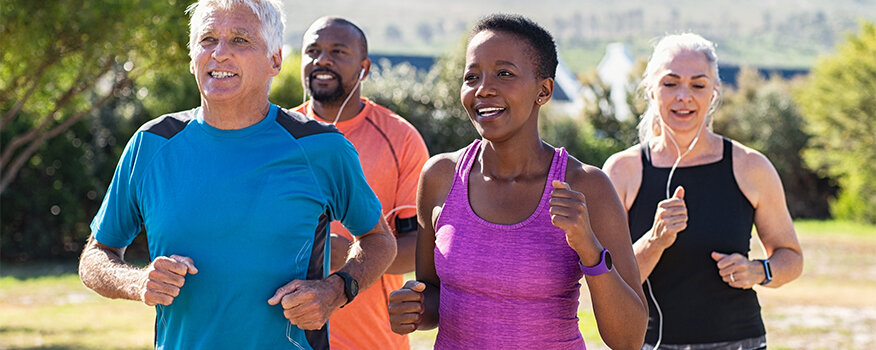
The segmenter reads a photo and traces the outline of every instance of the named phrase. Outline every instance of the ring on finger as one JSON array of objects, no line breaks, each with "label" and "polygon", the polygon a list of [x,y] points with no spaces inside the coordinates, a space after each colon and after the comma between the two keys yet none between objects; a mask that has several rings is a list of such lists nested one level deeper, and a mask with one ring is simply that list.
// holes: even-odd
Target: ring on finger
[{"label": "ring on finger", "polygon": [[731,282],[735,282],[734,274],[732,272],[730,275]]}]

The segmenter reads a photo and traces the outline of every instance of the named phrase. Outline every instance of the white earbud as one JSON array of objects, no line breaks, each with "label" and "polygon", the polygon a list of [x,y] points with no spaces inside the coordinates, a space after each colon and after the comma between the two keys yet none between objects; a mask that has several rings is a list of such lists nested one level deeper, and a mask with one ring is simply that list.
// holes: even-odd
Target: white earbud
[{"label": "white earbud", "polygon": [[361,69],[360,70],[359,80],[362,80],[364,77],[365,72],[364,69],[365,68]]}]

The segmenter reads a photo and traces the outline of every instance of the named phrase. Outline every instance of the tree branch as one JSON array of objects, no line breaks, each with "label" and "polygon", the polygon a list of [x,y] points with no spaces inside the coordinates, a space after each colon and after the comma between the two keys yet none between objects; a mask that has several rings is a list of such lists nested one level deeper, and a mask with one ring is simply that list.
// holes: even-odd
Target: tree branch
[{"label": "tree branch", "polygon": [[81,111],[72,117],[68,118],[62,123],[39,135],[36,139],[32,140],[24,150],[18,154],[8,167],[3,167],[0,179],[0,194],[15,180],[19,171],[23,166],[33,155],[40,146],[47,140],[54,137],[67,130],[92,112],[99,109],[111,99],[114,97],[115,93],[123,88],[131,85],[131,80],[125,77],[115,83],[113,87],[109,93],[93,104],[87,109]]},{"label": "tree branch", "polygon": [[[26,133],[12,138],[9,143],[5,146],[0,159],[0,167],[6,167],[16,150],[23,145],[28,143],[39,136],[54,120],[56,114],[75,96],[81,93],[91,87],[97,79],[93,79],[85,82],[81,82],[87,68],[84,68],[74,81],[79,82],[73,84],[57,101],[53,110],[42,118],[39,125],[32,128]],[[112,67],[113,59],[110,57],[95,77],[99,77],[106,73]]]},{"label": "tree branch", "polygon": [[[31,85],[28,90],[22,98],[18,100],[15,104],[0,120],[0,130],[4,129],[18,114],[24,105],[36,90],[38,83],[39,76],[31,82]],[[38,74],[42,74],[42,72],[38,72]]]},{"label": "tree branch", "polygon": [[39,67],[34,74],[23,74],[13,86],[0,92],[0,96],[7,99],[7,95],[12,95],[12,91],[15,91],[17,85],[31,84],[29,90],[21,100],[17,101],[16,105],[0,119],[0,129],[4,128],[14,117],[18,113],[35,89],[40,86],[39,81],[47,69],[59,61],[63,56],[50,51],[43,54],[46,59]]}]

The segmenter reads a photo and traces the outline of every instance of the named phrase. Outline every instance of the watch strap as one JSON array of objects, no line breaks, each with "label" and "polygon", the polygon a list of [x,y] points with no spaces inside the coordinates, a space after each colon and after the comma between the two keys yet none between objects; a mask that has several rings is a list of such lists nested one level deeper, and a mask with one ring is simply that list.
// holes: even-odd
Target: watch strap
[{"label": "watch strap", "polygon": [[353,284],[358,282],[351,275],[345,272],[340,271],[336,271],[329,276],[336,275],[342,278],[344,282],[344,293],[347,299],[345,303],[340,307],[343,307],[352,302],[358,292]]},{"label": "watch strap", "polygon": [[770,264],[769,259],[758,259],[763,265],[764,270],[765,278],[763,282],[759,283],[761,285],[766,285],[772,281],[772,273]]},{"label": "watch strap", "polygon": [[579,261],[578,263],[581,270],[585,275],[592,276],[597,276],[606,273],[610,271],[612,267],[611,256],[608,249],[604,248],[600,255],[600,262],[596,265],[591,267],[585,266]]}]

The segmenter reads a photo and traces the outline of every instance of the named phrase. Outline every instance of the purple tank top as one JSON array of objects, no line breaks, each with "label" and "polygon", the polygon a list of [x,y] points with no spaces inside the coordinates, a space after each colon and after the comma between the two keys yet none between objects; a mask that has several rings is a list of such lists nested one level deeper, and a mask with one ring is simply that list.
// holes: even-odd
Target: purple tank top
[{"label": "purple tank top", "polygon": [[504,225],[487,222],[475,214],[468,201],[469,174],[480,148],[480,140],[475,140],[464,152],[457,165],[452,186],[436,224],[436,246],[434,252],[436,270],[441,282],[439,314],[439,330],[435,345],[435,349],[584,349],[585,345],[579,330],[577,312],[581,273],[578,264],[578,255],[567,244],[564,232],[550,222],[549,205],[552,179],[563,181],[568,156],[564,148],[556,149],[539,206],[530,217],[516,224]]}]

